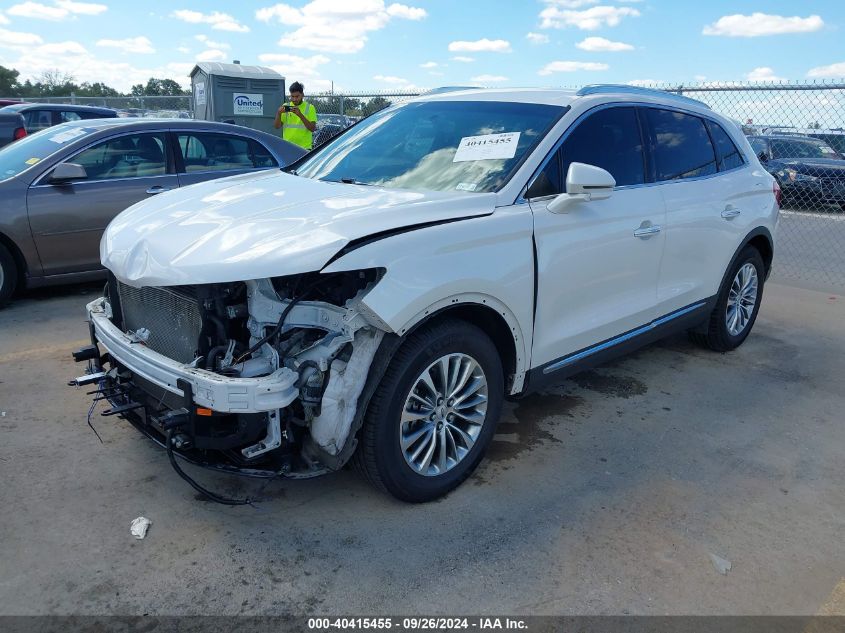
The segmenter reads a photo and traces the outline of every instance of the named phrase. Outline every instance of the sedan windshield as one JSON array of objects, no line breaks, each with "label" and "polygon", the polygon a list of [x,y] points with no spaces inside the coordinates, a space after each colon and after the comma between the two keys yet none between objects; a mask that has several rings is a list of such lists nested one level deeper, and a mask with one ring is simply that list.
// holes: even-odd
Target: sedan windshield
[{"label": "sedan windshield", "polygon": [[776,140],[772,140],[772,151],[774,159],[790,159],[819,158],[841,160],[842,158],[836,151],[824,142],[819,140],[803,140],[793,139],[785,140],[780,139]]},{"label": "sedan windshield", "polygon": [[435,101],[400,105],[376,113],[307,158],[296,169],[298,175],[321,180],[376,185],[392,188],[449,191],[491,192],[501,187],[524,158],[565,111],[564,107],[539,104],[488,102]]},{"label": "sedan windshield", "polygon": [[3,147],[0,151],[0,179],[5,179],[17,175],[38,163],[72,142],[92,133],[96,130],[75,126],[58,125],[40,131]]}]

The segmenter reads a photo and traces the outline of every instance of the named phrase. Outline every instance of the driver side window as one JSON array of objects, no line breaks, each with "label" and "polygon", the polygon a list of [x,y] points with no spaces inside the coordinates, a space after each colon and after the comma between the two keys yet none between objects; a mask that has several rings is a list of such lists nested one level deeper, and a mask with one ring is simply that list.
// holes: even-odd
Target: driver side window
[{"label": "driver side window", "polygon": [[590,115],[575,127],[532,184],[526,197],[533,198],[564,193],[566,189],[566,175],[572,162],[578,162],[599,167],[608,171],[615,178],[617,186],[641,184],[645,182],[644,147],[635,109],[631,107],[613,107],[600,110]]}]

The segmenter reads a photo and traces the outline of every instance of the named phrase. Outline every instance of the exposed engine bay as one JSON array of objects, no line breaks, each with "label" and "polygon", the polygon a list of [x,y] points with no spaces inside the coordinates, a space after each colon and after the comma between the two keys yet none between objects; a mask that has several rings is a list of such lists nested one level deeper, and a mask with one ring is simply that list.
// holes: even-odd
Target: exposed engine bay
[{"label": "exposed engine bay", "polygon": [[[369,269],[327,274],[312,273],[251,281],[189,286],[133,288],[111,276],[103,298],[89,305],[93,345],[74,354],[78,361],[89,360],[89,375],[78,378],[73,384],[96,384],[95,397],[108,399],[112,407],[103,415],[120,415],[168,449],[200,465],[256,476],[311,477],[340,467],[353,453],[359,403],[373,360],[385,335],[384,325],[361,304],[361,298],[377,283],[384,271]],[[173,378],[147,369],[142,356],[152,358],[147,349],[165,357],[174,370]],[[208,400],[225,406],[203,406]],[[98,343],[107,349],[102,355]]]}]

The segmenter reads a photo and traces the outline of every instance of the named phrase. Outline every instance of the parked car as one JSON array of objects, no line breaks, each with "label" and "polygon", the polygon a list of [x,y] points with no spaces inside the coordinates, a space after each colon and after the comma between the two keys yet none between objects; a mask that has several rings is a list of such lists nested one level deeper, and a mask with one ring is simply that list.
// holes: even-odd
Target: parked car
[{"label": "parked car", "polygon": [[351,125],[345,116],[337,114],[318,114],[317,126],[313,138],[313,146],[318,147],[338,134]]},{"label": "parked car", "polygon": [[12,142],[25,137],[27,133],[22,115],[14,113],[6,113],[0,112],[0,147],[4,146]]},{"label": "parked car", "polygon": [[64,104],[24,103],[20,103],[0,108],[0,113],[7,112],[17,112],[24,116],[26,129],[29,134],[66,122],[74,121],[117,117],[117,111],[109,108]]},{"label": "parked car", "polygon": [[777,180],[782,191],[785,205],[810,205],[823,206],[827,204],[835,204],[845,211],[845,159],[832,147],[820,139],[794,134],[780,134],[776,135],[756,136],[749,137],[749,141],[756,155],[763,165]]},{"label": "parked car", "polygon": [[0,107],[22,103],[21,102],[20,100],[12,99],[0,99]]},{"label": "parked car", "polygon": [[269,134],[242,127],[204,121],[101,119],[67,123],[33,134],[0,150],[0,306],[23,284],[30,287],[102,277],[104,273],[99,256],[99,244],[104,228],[119,212],[139,201],[171,189],[208,180],[282,166],[304,154],[304,150]]},{"label": "parked car", "polygon": [[695,340],[722,353],[738,347],[752,331],[771,264],[778,212],[777,187],[735,125],[696,100],[630,86],[593,86],[578,90],[467,90],[422,97],[380,111],[283,170],[205,183],[145,200],[120,214],[109,226],[101,243],[102,262],[111,272],[106,295],[87,305],[92,344],[75,355],[92,371],[77,384],[97,383],[116,413],[165,446],[176,469],[176,454],[205,466],[254,475],[308,477],[339,469],[352,458],[375,486],[409,502],[429,501],[457,487],[478,465],[494,433],[504,402],[672,332],[689,330]]}]

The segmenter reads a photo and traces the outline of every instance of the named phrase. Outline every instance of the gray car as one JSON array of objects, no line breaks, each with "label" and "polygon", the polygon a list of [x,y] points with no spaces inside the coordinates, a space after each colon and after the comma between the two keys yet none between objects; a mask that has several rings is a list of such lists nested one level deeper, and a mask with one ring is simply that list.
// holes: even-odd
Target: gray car
[{"label": "gray car", "polygon": [[145,198],[172,189],[212,179],[287,165],[305,153],[302,149],[279,138],[250,128],[220,123],[174,119],[149,120],[101,119],[64,123],[26,137],[0,150],[0,305],[10,298],[16,288],[95,279],[105,276],[99,260],[99,241],[106,226],[119,212]]}]

